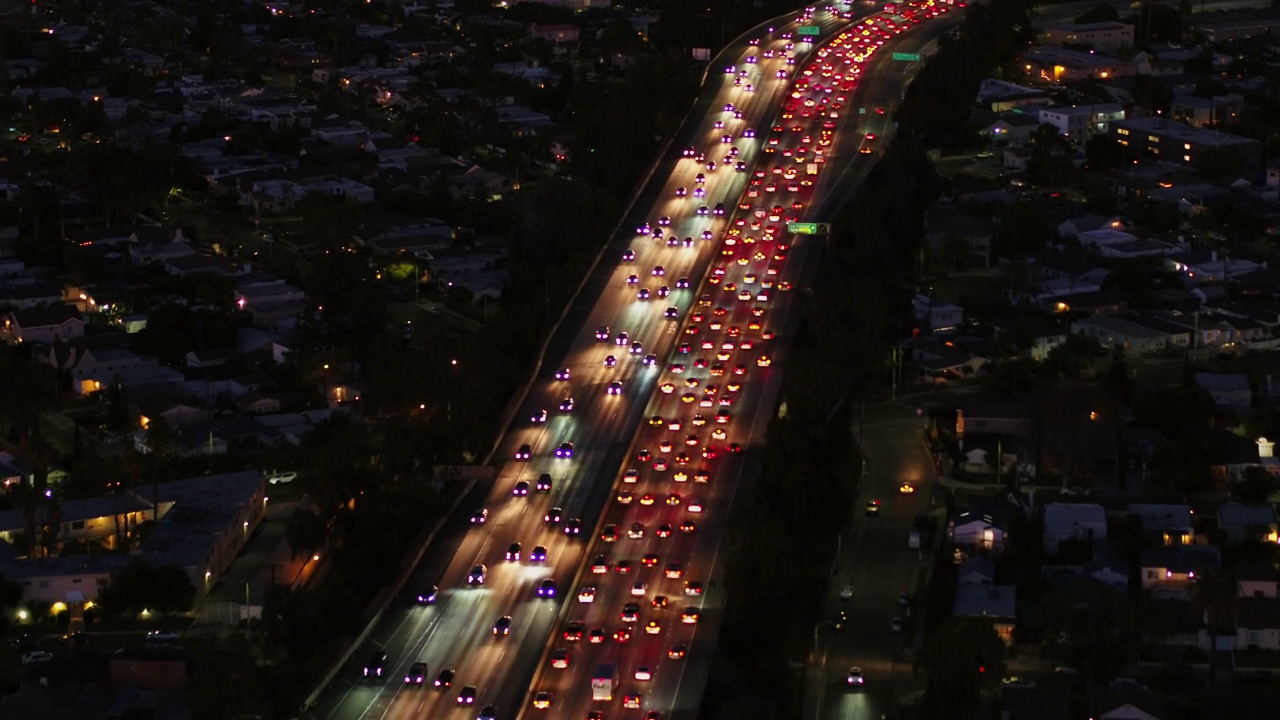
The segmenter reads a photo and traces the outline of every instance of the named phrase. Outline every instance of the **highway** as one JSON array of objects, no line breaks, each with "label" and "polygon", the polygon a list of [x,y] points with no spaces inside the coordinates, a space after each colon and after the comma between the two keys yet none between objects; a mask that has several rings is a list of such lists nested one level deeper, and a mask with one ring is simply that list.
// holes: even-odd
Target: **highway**
[{"label": "highway", "polygon": [[[605,264],[563,337],[552,343],[548,358],[556,358],[499,444],[498,458],[506,458],[486,496],[463,508],[473,519],[430,553],[414,583],[421,590],[440,587],[433,603],[399,605],[376,627],[347,670],[309,711],[312,718],[585,717],[587,712],[621,706],[625,694],[639,693],[637,714],[655,709],[664,717],[694,716],[714,646],[714,628],[722,598],[712,586],[721,529],[742,469],[741,456],[729,449],[761,438],[770,411],[759,388],[775,372],[766,359],[774,342],[765,333],[787,313],[785,215],[803,217],[812,190],[802,185],[818,152],[818,114],[798,106],[780,134],[769,131],[808,49],[794,21],[743,49],[733,71],[708,76],[716,91],[692,136],[695,157],[674,158],[660,168],[633,214],[636,228],[613,240],[619,264]],[[599,660],[618,660],[622,681],[611,704],[591,701],[590,674]],[[803,23],[820,27],[824,38],[846,20],[824,10]],[[568,669],[551,668],[547,658],[561,645],[573,653]],[[586,637],[571,643],[562,637],[566,620],[582,620]],[[618,613],[632,599],[641,605],[637,621],[624,623]],[[603,552],[610,568],[597,576],[587,562]],[[743,198],[755,170],[765,168],[753,198]],[[587,584],[596,587],[594,603],[578,603],[578,593]],[[432,683],[445,668],[454,671],[449,685],[437,689]],[[607,524],[618,525],[616,542],[597,540]],[[545,713],[531,703],[544,690],[553,711]],[[626,643],[613,637],[623,625],[634,626]],[[380,670],[368,662],[375,651],[387,653]],[[619,482],[626,469],[636,469],[636,484]],[[483,583],[467,581],[479,565],[485,568]],[[642,664],[654,673],[651,680],[635,680]],[[643,524],[643,536],[629,538],[633,523]],[[519,559],[506,559],[513,543],[519,543]],[[724,267],[724,277],[707,274],[710,266]],[[644,418],[662,414],[664,422],[651,426]],[[619,492],[633,492],[626,505],[616,499]],[[658,596],[667,597],[667,608],[653,608]],[[414,663],[426,663],[425,672],[410,674]],[[631,562],[630,573],[617,572],[622,560]],[[806,163],[793,156],[806,144]],[[589,641],[597,627],[603,642]],[[538,489],[545,473],[551,488]]]}]

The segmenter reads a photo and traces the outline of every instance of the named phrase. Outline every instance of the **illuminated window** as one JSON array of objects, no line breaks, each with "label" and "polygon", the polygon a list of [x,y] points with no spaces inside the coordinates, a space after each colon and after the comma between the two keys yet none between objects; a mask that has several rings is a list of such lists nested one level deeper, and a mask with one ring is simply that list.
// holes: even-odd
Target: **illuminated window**
[{"label": "illuminated window", "polygon": [[1160,141],[1160,137],[1152,135],[1148,135],[1147,139],[1149,142],[1158,144]]},{"label": "illuminated window", "polygon": [[1117,134],[1126,136],[1130,134],[1129,130],[1125,128],[1118,128],[1117,130]]},{"label": "illuminated window", "polygon": [[1189,151],[1193,148],[1192,147],[1190,143],[1184,143],[1184,149],[1188,151]]},{"label": "illuminated window", "polygon": [[1192,162],[1191,157],[1190,155],[1184,155],[1183,157],[1183,161],[1188,163]]}]

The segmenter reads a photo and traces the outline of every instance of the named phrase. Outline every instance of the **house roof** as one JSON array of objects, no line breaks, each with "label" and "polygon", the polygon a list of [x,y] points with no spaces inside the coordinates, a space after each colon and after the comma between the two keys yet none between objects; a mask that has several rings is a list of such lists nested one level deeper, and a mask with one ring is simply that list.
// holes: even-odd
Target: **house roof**
[{"label": "house roof", "polygon": [[1229,502],[1220,506],[1218,510],[1219,524],[1223,527],[1235,527],[1268,526],[1276,523],[1275,513],[1272,507],[1261,505],[1247,505],[1239,503]]},{"label": "house roof", "polygon": [[1140,560],[1142,568],[1161,569],[1180,574],[1210,569],[1219,567],[1220,561],[1217,547],[1212,546],[1184,546],[1178,549],[1145,550],[1140,553]]},{"label": "house roof", "polygon": [[80,312],[70,305],[57,305],[52,307],[23,309],[13,311],[11,315],[20,328],[29,329],[44,327],[57,327],[71,320],[83,322]]},{"label": "house roof", "polygon": [[1249,376],[1245,373],[1220,373],[1196,372],[1193,377],[1200,387],[1208,392],[1250,392]]},{"label": "house roof", "polygon": [[1106,524],[1106,513],[1101,505],[1090,503],[1083,503],[1079,504],[1058,502],[1046,505],[1044,509],[1044,525],[1046,533],[1065,534],[1070,534],[1075,526],[1079,524]]},{"label": "house roof", "polygon": [[1191,506],[1181,504],[1149,503],[1131,503],[1128,507],[1129,514],[1138,517],[1144,530],[1189,529],[1193,527]]},{"label": "house roof", "polygon": [[1163,720],[1167,718],[1164,695],[1132,686],[1119,687],[1097,687],[1089,692],[1087,700],[1090,717],[1102,720]]},{"label": "house roof", "polygon": [[963,577],[968,574],[978,574],[989,580],[994,579],[994,563],[983,557],[974,555],[965,560],[957,569],[957,576]]},{"label": "house roof", "polygon": [[987,617],[1013,620],[1016,616],[1016,586],[981,584],[963,584],[957,586],[954,607],[954,615],[958,617]]},{"label": "house roof", "polygon": [[1280,582],[1280,572],[1272,565],[1264,563],[1241,563],[1236,568],[1235,573],[1236,579],[1240,582]]}]

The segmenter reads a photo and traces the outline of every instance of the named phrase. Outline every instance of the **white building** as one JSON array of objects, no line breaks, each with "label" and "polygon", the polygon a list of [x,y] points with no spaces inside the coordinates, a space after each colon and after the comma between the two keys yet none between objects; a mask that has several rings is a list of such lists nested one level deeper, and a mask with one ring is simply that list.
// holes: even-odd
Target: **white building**
[{"label": "white building", "polygon": [[1062,136],[1074,142],[1083,143],[1093,134],[1106,134],[1109,130],[1110,122],[1126,118],[1123,106],[1118,103],[1099,103],[1079,106],[1041,108],[1039,112],[1039,123],[1054,126]]}]

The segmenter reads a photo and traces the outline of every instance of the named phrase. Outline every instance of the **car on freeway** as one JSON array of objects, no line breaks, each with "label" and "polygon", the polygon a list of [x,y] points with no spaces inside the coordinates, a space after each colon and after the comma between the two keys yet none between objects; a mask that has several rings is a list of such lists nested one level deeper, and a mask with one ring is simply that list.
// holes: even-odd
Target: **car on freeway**
[{"label": "car on freeway", "polygon": [[548,411],[545,409],[540,409],[531,416],[530,421],[535,424],[539,424],[547,422],[548,418]]},{"label": "car on freeway", "polygon": [[500,616],[494,623],[492,627],[492,635],[499,637],[507,637],[510,633],[513,619],[509,616]]},{"label": "car on freeway", "polygon": [[565,522],[563,530],[564,534],[570,536],[577,536],[581,534],[582,526],[582,520],[579,518],[571,518]]},{"label": "car on freeway", "polygon": [[483,585],[487,575],[487,567],[483,564],[476,564],[470,571],[467,579],[468,585],[475,586]]},{"label": "car on freeway", "polygon": [[506,552],[505,559],[510,562],[518,562],[522,555],[521,543],[517,542],[512,542]]},{"label": "car on freeway", "polygon": [[363,677],[382,677],[384,671],[387,658],[387,653],[382,650],[375,650],[363,667]]},{"label": "car on freeway", "polygon": [[544,516],[544,523],[549,527],[553,527],[559,525],[563,520],[563,509],[557,506],[555,507],[551,507]]},{"label": "car on freeway", "polygon": [[425,683],[425,677],[428,671],[427,663],[419,661],[412,663],[404,679],[405,685],[420,686]]},{"label": "car on freeway", "polygon": [[552,692],[548,691],[540,691],[535,694],[532,704],[535,709],[544,710],[548,709],[552,706],[553,698]]},{"label": "car on freeway", "polygon": [[483,507],[475,510],[470,517],[470,523],[473,525],[477,525],[486,524],[488,517],[488,509]]},{"label": "car on freeway", "polygon": [[565,368],[558,370],[555,374],[555,379],[561,381],[566,381],[571,379],[571,372],[569,368]]},{"label": "car on freeway", "polygon": [[622,395],[623,391],[623,385],[621,381],[611,381],[607,387],[607,395],[616,396]]},{"label": "car on freeway", "polygon": [[557,648],[551,655],[550,663],[553,668],[558,669],[566,669],[570,666],[572,657],[570,651],[566,648]]},{"label": "car on freeway", "polygon": [[571,412],[575,406],[575,401],[573,397],[564,397],[558,405],[558,409],[562,412]]},{"label": "car on freeway", "polygon": [[475,686],[468,685],[463,687],[459,692],[457,699],[458,704],[470,705],[474,703],[477,694],[477,690]]},{"label": "car on freeway", "polygon": [[438,689],[443,690],[452,687],[455,675],[455,669],[446,667],[440,670],[437,676],[433,682],[433,686]]},{"label": "car on freeway", "polygon": [[530,488],[528,481],[520,480],[515,483],[513,487],[512,494],[517,497],[522,496],[528,496]]},{"label": "car on freeway", "polygon": [[485,705],[477,715],[476,720],[498,720],[496,707],[492,705]]},{"label": "car on freeway", "polygon": [[556,581],[552,578],[548,578],[541,581],[537,589],[537,596],[543,598],[555,598],[557,594],[557,590]]},{"label": "car on freeway", "polygon": [[864,513],[867,516],[878,516],[880,509],[880,501],[877,499],[871,499],[865,504]]},{"label": "car on freeway", "polygon": [[555,456],[562,459],[571,459],[574,455],[574,446],[572,442],[566,441],[556,447]]},{"label": "car on freeway", "polygon": [[846,682],[849,687],[860,687],[864,685],[865,679],[863,672],[860,667],[850,667],[846,677]]},{"label": "car on freeway", "polygon": [[536,491],[541,492],[549,492],[552,488],[552,479],[550,473],[542,473],[537,480],[535,487]]},{"label": "car on freeway", "polygon": [[593,603],[596,595],[596,588],[593,586],[583,586],[578,593],[578,601],[581,603]]},{"label": "car on freeway", "polygon": [[438,595],[438,586],[432,585],[417,594],[417,601],[419,605],[430,605],[435,603]]},{"label": "car on freeway", "polygon": [[532,563],[545,563],[547,558],[547,551],[545,547],[538,545],[540,546],[535,546],[529,555],[529,561]]}]

